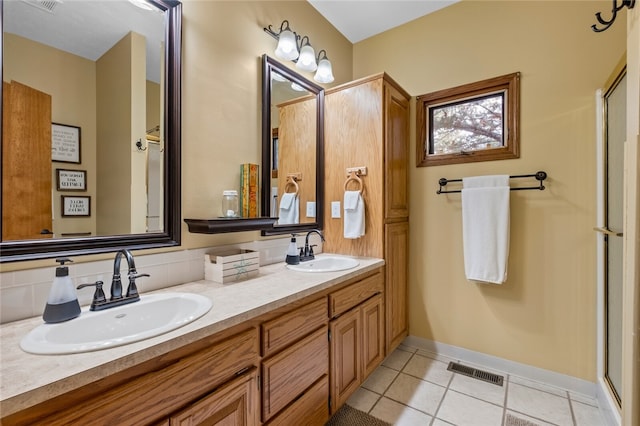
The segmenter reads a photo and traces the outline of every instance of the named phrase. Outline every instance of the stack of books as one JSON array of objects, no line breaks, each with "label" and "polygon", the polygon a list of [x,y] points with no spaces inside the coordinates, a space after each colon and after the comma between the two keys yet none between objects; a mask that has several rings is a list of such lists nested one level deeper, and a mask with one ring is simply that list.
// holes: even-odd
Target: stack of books
[{"label": "stack of books", "polygon": [[259,166],[256,164],[247,163],[241,164],[240,173],[240,209],[241,217],[252,218],[258,217],[258,202],[259,180]]}]

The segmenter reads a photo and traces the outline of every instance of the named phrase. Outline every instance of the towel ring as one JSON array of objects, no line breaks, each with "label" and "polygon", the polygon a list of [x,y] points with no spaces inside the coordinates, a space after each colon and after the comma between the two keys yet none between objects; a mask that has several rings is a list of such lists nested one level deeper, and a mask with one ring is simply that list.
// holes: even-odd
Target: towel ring
[{"label": "towel ring", "polygon": [[359,187],[358,191],[362,192],[364,185],[362,179],[360,178],[358,173],[354,171],[353,171],[349,173],[349,175],[345,181],[344,186],[344,190],[346,191],[347,190],[347,186],[350,181],[354,181],[358,183]]},{"label": "towel ring", "polygon": [[287,187],[288,189],[290,185],[294,187],[294,191],[292,191],[292,193],[298,194],[299,190],[299,186],[295,178],[296,177],[288,176],[287,179],[284,189],[284,192],[287,193]]}]

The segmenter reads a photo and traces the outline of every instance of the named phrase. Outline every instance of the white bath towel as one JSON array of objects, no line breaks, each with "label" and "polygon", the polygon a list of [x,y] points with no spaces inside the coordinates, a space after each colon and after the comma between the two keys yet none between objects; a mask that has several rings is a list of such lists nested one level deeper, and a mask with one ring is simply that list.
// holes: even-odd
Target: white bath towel
[{"label": "white bath towel", "polygon": [[345,191],[343,203],[344,205],[344,238],[355,239],[359,238],[365,235],[365,205],[360,191]]},{"label": "white bath towel", "polygon": [[282,225],[285,224],[299,224],[299,201],[297,193],[284,193],[282,196],[279,207],[279,215],[278,224]]},{"label": "white bath towel", "polygon": [[510,197],[509,176],[503,175],[486,176],[463,178],[462,201],[463,235],[465,273],[468,280],[500,284],[506,282],[509,245],[509,203]]}]

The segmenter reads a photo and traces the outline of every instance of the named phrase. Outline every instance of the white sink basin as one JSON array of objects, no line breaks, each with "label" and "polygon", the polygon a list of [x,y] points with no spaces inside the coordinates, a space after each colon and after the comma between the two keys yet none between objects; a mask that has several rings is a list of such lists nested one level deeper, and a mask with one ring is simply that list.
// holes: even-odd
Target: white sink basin
[{"label": "white sink basin", "polygon": [[163,293],[151,295],[142,295],[139,302],[95,312],[90,312],[86,306],[79,317],[59,324],[42,324],[35,328],[22,339],[20,346],[24,351],[37,354],[65,354],[94,351],[122,345],[153,337],[181,327],[199,318],[208,312],[212,306],[211,300],[201,295],[186,293]]},{"label": "white sink basin", "polygon": [[331,272],[351,269],[359,265],[359,261],[353,258],[336,256],[322,256],[314,259],[314,260],[302,262],[297,265],[286,265],[288,269],[304,272]]}]

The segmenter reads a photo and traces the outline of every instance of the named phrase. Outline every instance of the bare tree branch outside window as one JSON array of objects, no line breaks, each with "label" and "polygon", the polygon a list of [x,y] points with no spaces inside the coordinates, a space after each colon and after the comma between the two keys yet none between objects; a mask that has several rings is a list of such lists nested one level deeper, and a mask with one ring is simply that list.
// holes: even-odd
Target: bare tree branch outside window
[{"label": "bare tree branch outside window", "polygon": [[519,72],[472,83],[423,95],[417,96],[417,167],[425,166],[515,158],[519,158]]}]

